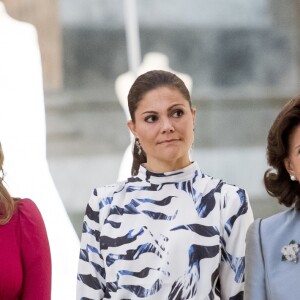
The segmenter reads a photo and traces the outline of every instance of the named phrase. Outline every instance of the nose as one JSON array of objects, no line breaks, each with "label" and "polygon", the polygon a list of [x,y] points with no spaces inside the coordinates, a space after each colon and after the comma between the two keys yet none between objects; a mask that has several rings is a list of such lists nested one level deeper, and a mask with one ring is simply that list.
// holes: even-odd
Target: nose
[{"label": "nose", "polygon": [[168,118],[164,118],[162,121],[162,133],[169,133],[174,132],[174,127],[171,120]]}]

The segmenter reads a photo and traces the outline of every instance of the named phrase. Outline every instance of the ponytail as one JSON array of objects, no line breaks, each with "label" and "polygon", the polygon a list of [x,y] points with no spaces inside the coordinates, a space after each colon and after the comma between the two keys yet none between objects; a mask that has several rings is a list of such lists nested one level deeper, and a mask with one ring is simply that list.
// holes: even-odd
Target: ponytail
[{"label": "ponytail", "polygon": [[132,176],[136,176],[138,173],[140,165],[147,162],[147,159],[146,154],[142,148],[140,144],[138,139],[136,138],[133,145],[133,152],[132,150],[133,156],[133,161],[131,170],[131,174]]}]

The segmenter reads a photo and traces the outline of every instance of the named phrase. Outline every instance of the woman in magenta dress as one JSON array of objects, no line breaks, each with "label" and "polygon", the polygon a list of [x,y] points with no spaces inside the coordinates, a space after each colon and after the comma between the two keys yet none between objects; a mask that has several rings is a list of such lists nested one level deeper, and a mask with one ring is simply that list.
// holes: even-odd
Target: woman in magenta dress
[{"label": "woman in magenta dress", "polygon": [[33,299],[46,300],[51,300],[51,262],[50,249],[46,229],[40,212],[34,202],[29,199],[20,199],[12,198],[3,184],[3,169],[2,169],[4,157],[0,142],[0,170],[2,174],[0,178],[0,239],[1,243],[0,252],[0,299],[11,300],[31,300]]}]

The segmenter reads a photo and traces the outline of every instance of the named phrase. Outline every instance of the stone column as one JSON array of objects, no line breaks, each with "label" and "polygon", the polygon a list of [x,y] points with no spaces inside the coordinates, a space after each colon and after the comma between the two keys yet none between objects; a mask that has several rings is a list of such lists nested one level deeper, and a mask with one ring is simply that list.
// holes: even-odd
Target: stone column
[{"label": "stone column", "polygon": [[44,87],[45,91],[56,91],[62,88],[63,82],[62,59],[62,54],[61,27],[59,17],[58,0],[2,0],[6,7],[6,9],[10,16],[18,20],[33,24],[37,29],[42,62]]},{"label": "stone column", "polygon": [[[295,72],[297,77],[296,79],[297,83],[297,86],[300,86],[300,0],[270,0],[271,11],[273,19],[273,25],[277,27],[281,30],[286,31],[290,36],[291,43],[293,48],[293,54],[295,57],[296,64],[296,68]],[[300,93],[300,88],[298,88],[298,93]]]}]

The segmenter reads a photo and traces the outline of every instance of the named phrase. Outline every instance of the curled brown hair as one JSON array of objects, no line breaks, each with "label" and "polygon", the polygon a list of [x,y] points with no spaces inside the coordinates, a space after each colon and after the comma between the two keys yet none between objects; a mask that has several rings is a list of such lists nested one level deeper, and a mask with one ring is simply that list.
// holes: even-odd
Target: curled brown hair
[{"label": "curled brown hair", "polygon": [[13,199],[8,192],[3,183],[4,172],[3,169],[4,156],[1,144],[0,142],[0,172],[2,173],[0,179],[0,225],[6,224],[10,219],[12,216],[14,211],[15,203]]},{"label": "curled brown hair", "polygon": [[[128,106],[131,118],[134,124],[135,122],[135,112],[137,108],[139,103],[147,92],[156,89],[160,87],[168,87],[173,88],[178,90],[189,103],[190,107],[192,107],[191,101],[190,94],[186,86],[182,80],[176,75],[174,73],[162,70],[153,70],[145,73],[136,78],[134,82],[129,91],[128,98]],[[133,176],[137,174],[141,164],[147,162],[146,153],[141,149],[139,150],[137,146],[138,141],[136,139],[133,148],[133,162],[131,172]]]},{"label": "curled brown hair", "polygon": [[293,99],[286,104],[276,118],[269,131],[267,142],[267,159],[269,164],[272,168],[267,170],[264,175],[264,183],[268,194],[278,199],[279,203],[289,207],[294,204],[297,209],[300,209],[300,185],[298,181],[291,181],[290,176],[285,166],[284,161],[288,156],[289,152],[289,141],[291,134],[296,127],[300,125],[300,95],[297,98]]}]

